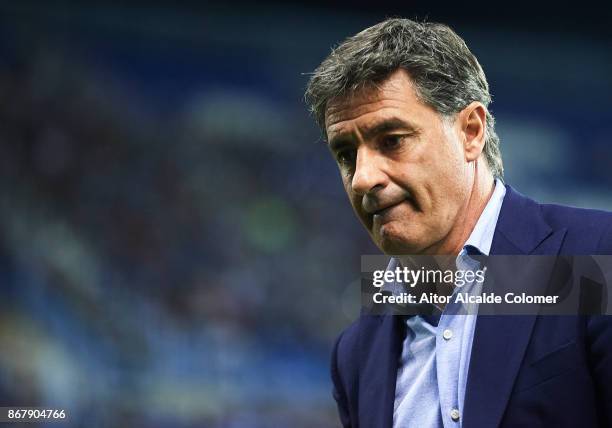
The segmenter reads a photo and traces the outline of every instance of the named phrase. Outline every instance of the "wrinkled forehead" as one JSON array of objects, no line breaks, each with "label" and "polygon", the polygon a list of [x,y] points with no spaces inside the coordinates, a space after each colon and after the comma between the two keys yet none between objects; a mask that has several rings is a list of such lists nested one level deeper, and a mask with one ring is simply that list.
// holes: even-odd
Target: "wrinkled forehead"
[{"label": "wrinkled forehead", "polygon": [[423,105],[420,101],[415,87],[408,73],[404,69],[399,69],[387,76],[382,81],[373,81],[362,84],[357,87],[329,100],[325,110],[325,128],[327,129],[335,123],[353,119],[368,112],[383,108],[406,108],[415,107],[419,104]]},{"label": "wrinkled forehead", "polygon": [[341,95],[333,98],[328,101],[325,111],[325,122],[326,128],[331,124],[341,121],[347,120],[352,116],[358,115],[360,111],[379,102],[384,96],[380,84],[372,83],[369,83],[356,89],[348,90]]},{"label": "wrinkled forehead", "polygon": [[349,128],[373,125],[378,122],[394,118],[400,118],[407,122],[413,122],[431,115],[435,111],[420,100],[413,84],[406,72],[396,72],[380,83],[375,83],[367,85],[332,99],[327,103],[325,118],[325,130],[328,138],[337,133],[345,131]]}]

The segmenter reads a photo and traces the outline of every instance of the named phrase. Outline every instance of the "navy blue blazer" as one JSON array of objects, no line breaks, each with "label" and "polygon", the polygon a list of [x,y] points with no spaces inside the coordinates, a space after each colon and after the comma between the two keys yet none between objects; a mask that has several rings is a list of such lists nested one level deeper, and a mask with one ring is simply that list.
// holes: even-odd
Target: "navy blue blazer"
[{"label": "navy blue blazer", "polygon": [[[464,428],[517,427],[612,427],[612,316],[482,316],[477,319],[470,362],[462,424]],[[331,372],[340,419],[344,427],[379,428],[392,426],[397,366],[405,333],[401,317],[363,315],[339,336],[332,353]],[[612,254],[612,213],[537,203],[506,186],[507,190],[501,209],[490,254],[521,255],[581,255]]]}]

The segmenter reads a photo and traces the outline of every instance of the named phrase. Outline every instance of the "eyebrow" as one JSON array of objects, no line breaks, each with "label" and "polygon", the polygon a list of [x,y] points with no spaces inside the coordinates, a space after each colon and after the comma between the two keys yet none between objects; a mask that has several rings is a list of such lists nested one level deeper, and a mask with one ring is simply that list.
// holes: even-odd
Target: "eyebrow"
[{"label": "eyebrow", "polygon": [[370,128],[366,128],[363,132],[364,139],[368,139],[381,134],[390,132],[395,131],[399,129],[405,129],[414,130],[414,126],[407,122],[401,119],[395,117],[383,121]]},{"label": "eyebrow", "polygon": [[[392,117],[381,122],[369,128],[367,128],[362,132],[364,139],[370,139],[377,135],[383,134],[401,129],[405,129],[413,131],[416,129],[413,125],[406,121],[396,117]],[[350,139],[347,135],[342,133],[328,141],[329,148],[333,151],[346,144],[351,144]]]}]

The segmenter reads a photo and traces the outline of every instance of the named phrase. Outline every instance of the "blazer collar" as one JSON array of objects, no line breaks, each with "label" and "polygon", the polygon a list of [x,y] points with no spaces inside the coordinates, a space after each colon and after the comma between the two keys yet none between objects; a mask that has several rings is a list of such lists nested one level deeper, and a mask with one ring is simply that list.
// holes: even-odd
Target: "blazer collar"
[{"label": "blazer collar", "polygon": [[[510,186],[506,184],[506,192],[495,231],[491,248],[491,254],[517,255],[524,254],[550,254],[550,251],[534,251],[554,232],[542,216],[540,204],[526,197],[515,190]],[[553,248],[545,248],[551,250]]]},{"label": "blazer collar", "polygon": [[[501,315],[493,316],[483,315],[478,317],[474,334],[463,415],[463,426],[467,428],[472,427],[499,426],[506,407],[535,323],[536,315],[515,316]],[[558,254],[567,229],[553,230],[543,217],[539,204],[515,191],[510,186],[506,186],[507,191],[502,206],[492,245],[491,255],[554,255]]]}]

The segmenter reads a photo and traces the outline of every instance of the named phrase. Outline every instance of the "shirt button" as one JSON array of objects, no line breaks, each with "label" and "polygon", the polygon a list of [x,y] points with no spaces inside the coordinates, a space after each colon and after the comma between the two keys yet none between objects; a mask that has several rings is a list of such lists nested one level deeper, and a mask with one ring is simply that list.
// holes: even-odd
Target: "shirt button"
[{"label": "shirt button", "polygon": [[443,331],[443,338],[448,341],[449,340],[452,338],[453,334],[451,330],[449,329],[447,329]]},{"label": "shirt button", "polygon": [[454,408],[453,408],[450,413],[451,419],[456,422],[457,421],[460,419],[460,413],[458,409]]}]

